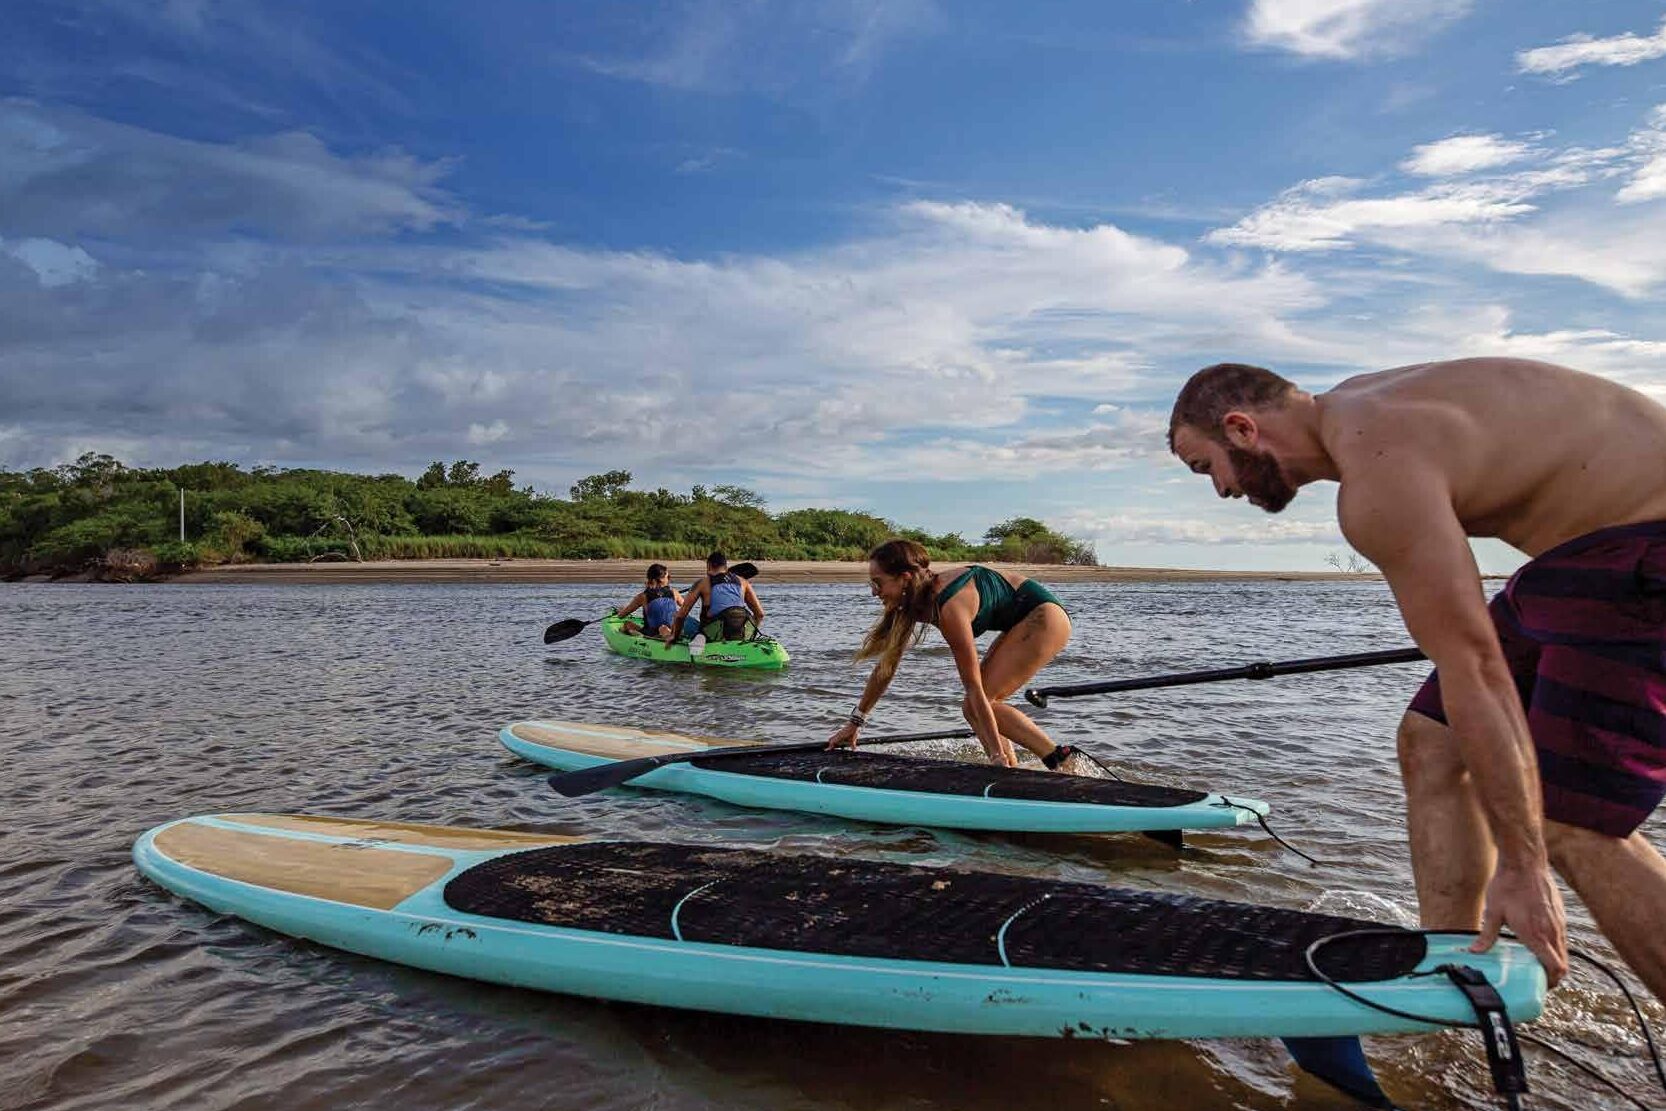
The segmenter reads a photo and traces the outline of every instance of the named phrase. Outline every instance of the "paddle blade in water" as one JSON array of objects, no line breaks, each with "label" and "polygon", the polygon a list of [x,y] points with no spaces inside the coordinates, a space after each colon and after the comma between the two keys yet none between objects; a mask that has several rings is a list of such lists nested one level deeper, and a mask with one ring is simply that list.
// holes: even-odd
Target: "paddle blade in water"
[{"label": "paddle blade in water", "polygon": [[545,644],[549,644],[569,639],[581,631],[589,623],[575,619],[567,619],[550,625],[546,630],[543,639]]},{"label": "paddle blade in water", "polygon": [[548,782],[556,792],[566,797],[577,797],[614,787],[654,769],[660,763],[652,757],[608,763],[575,771],[564,772],[550,777]]}]

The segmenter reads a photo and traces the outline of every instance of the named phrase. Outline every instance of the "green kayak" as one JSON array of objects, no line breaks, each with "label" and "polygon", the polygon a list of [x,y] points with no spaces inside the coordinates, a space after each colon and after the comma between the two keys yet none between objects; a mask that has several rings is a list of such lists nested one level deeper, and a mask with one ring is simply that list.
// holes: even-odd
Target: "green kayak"
[{"label": "green kayak", "polygon": [[664,663],[718,667],[776,670],[783,668],[791,658],[785,648],[776,640],[761,634],[748,640],[736,641],[713,640],[708,642],[703,653],[692,657],[687,641],[667,646],[657,638],[628,634],[621,629],[625,620],[617,616],[608,616],[602,622],[603,633],[609,649],[624,656]]}]

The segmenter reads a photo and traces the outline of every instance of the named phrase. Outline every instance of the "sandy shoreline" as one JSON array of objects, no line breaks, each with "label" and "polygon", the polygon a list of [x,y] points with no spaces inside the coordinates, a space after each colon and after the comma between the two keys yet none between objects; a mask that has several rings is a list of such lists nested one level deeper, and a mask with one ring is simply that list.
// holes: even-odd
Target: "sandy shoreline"
[{"label": "sandy shoreline", "polygon": [[[182,574],[170,580],[177,583],[311,584],[468,583],[600,583],[639,584],[648,560],[637,560],[440,559],[302,564],[256,564],[230,565]],[[1273,572],[1207,571],[1157,568],[1008,564],[990,564],[1050,582],[1340,581],[1377,579],[1378,575],[1331,572]],[[757,561],[763,581],[817,583],[866,582],[866,563],[822,561]],[[704,571],[700,561],[667,561],[673,582],[690,582]]]}]

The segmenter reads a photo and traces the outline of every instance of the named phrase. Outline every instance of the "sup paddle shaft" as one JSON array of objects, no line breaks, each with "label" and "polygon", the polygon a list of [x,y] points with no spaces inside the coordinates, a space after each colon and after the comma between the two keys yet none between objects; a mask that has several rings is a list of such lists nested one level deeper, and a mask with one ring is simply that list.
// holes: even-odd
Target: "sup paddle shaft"
[{"label": "sup paddle shaft", "polygon": [[1068,698],[1242,679],[1261,680],[1287,675],[1347,669],[1385,664],[1414,662],[1428,658],[1417,648],[1400,649],[1280,662],[1265,661],[1234,668],[1198,671],[1151,677],[1026,690],[1025,697],[1033,706],[1046,707],[1050,698]]},{"label": "sup paddle shaft", "polygon": [[[749,755],[783,754],[821,750],[827,748],[826,741],[764,746],[753,745],[693,750],[613,762],[551,776],[548,783],[559,793],[567,797],[577,797],[620,785],[665,765],[689,761]],[[964,729],[884,736],[870,739],[866,744],[888,744],[976,737],[972,730]]]},{"label": "sup paddle shaft", "polygon": [[[569,639],[575,636],[587,626],[603,619],[596,618],[587,620],[567,619],[551,624],[545,631],[543,639],[546,645]],[[730,567],[731,572],[744,579],[750,579],[756,576],[758,572],[757,566],[749,561]]]}]

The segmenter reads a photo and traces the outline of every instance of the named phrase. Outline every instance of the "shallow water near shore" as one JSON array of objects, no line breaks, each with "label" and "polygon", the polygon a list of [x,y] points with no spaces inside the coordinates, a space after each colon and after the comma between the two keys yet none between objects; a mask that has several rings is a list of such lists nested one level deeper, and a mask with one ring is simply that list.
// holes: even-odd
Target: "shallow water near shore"
[{"label": "shallow water near shore", "polygon": [[[793,663],[781,674],[725,673],[650,665],[605,653],[597,628],[555,647],[539,643],[548,622],[594,616],[629,597],[632,585],[0,586],[0,623],[7,647],[0,691],[0,1108],[323,1108],[830,1109],[1163,1108],[1344,1109],[1352,1104],[1296,1072],[1273,1041],[1109,1044],[908,1034],[707,1015],[546,995],[428,974],[297,942],[209,913],[142,880],[127,855],[139,832],[174,817],[222,810],[262,810],[714,842],[1092,881],[1414,923],[1414,905],[1392,731],[1425,669],[1411,664],[1057,702],[1036,717],[1058,740],[1085,746],[1127,778],[1209,788],[1268,800],[1276,830],[1326,864],[1311,866],[1254,829],[1193,836],[1180,856],[1143,838],[971,835],[859,824],[641,790],[564,800],[494,740],[500,725],[528,717],[559,717],[784,741],[822,739],[852,706],[865,674],[850,657],[875,608],[862,586],[756,583]],[[1077,626],[1071,645],[1042,678],[1050,685],[1397,647],[1407,639],[1381,583],[1060,584]],[[1389,1092],[1406,1108],[1497,1107],[1474,1033],[1367,1039],[1367,1049]],[[1651,1106],[1663,1102],[1620,996],[1579,970],[1532,1031],[1591,1060]],[[934,633],[905,663],[870,732],[958,726],[959,690],[947,652]],[[1528,1046],[1532,1108],[1587,1111],[1625,1104],[1548,1055]],[[1572,942],[1617,963],[1570,896]],[[1645,832],[1666,843],[1658,815]]]}]

